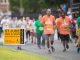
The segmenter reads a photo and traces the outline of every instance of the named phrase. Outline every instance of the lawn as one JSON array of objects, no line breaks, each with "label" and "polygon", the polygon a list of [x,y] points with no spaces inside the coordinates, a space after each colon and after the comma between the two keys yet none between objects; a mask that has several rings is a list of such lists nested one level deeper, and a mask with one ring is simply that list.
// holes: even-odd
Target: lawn
[{"label": "lawn", "polygon": [[9,49],[10,48],[2,47],[0,45],[0,60],[49,60],[46,58],[42,57],[35,54],[33,54],[21,51]]}]

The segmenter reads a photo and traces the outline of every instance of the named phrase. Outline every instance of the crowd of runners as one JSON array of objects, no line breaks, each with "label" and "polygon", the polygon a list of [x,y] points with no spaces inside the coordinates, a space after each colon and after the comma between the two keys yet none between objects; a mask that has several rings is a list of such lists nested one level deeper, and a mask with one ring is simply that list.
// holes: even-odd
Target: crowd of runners
[{"label": "crowd of runners", "polygon": [[[55,51],[54,44],[55,40],[54,42],[55,39],[54,38],[55,31],[57,31],[56,35],[57,33],[58,35],[58,40],[61,40],[61,42],[63,45],[63,52],[65,52],[68,48],[69,50],[69,44],[67,44],[71,41],[76,44],[77,48],[77,51],[79,54],[80,50],[80,15],[76,13],[77,14],[73,14],[72,19],[67,15],[63,12],[60,12],[59,14],[59,18],[55,18],[55,16],[51,15],[51,9],[47,9],[46,12],[46,13],[43,17],[40,13],[38,19],[32,18],[32,19],[29,17],[20,17],[19,19],[15,16],[12,17],[12,18],[8,16],[4,16],[0,18],[0,38],[2,33],[6,28],[20,28],[24,29],[25,34],[24,36],[25,40],[24,41],[26,45],[29,41],[31,44],[37,44],[37,45],[39,49],[44,48],[46,47],[44,46],[47,46],[48,52],[51,53]],[[18,49],[21,49],[21,47],[19,44]]]}]

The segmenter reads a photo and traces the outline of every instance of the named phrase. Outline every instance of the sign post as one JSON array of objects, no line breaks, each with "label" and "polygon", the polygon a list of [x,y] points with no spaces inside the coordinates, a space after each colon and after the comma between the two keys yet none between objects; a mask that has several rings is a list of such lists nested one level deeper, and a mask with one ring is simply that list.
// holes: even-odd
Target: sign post
[{"label": "sign post", "polygon": [[19,45],[24,44],[24,29],[20,29],[16,28],[17,29],[10,28],[9,29],[5,29],[4,32],[4,44],[7,45]]}]

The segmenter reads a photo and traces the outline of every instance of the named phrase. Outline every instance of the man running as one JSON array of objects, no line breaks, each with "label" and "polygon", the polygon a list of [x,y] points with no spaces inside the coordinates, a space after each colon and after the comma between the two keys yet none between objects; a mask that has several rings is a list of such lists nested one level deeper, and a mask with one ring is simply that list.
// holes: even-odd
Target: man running
[{"label": "man running", "polygon": [[41,22],[41,18],[42,18],[40,14],[39,18],[35,23],[36,31],[37,43],[38,48],[41,49],[41,39],[43,32],[43,26]]},{"label": "man running", "polygon": [[34,39],[35,35],[34,37],[35,33],[34,31],[35,29],[35,19],[33,17],[33,20],[32,20],[30,25],[31,29],[30,28],[31,39],[31,43],[34,43]]},{"label": "man running", "polygon": [[54,28],[55,22],[55,18],[52,14],[51,16],[51,9],[47,9],[46,14],[47,15],[44,15],[42,19],[42,23],[44,27],[45,40],[47,40],[47,44],[48,52],[51,53],[51,49],[53,53],[54,51],[55,50],[53,46],[54,40]]},{"label": "man running", "polygon": [[63,52],[65,52],[67,47],[68,50],[69,48],[69,44],[68,46],[69,39],[70,29],[71,25],[71,21],[69,17],[64,14],[66,13],[62,13],[62,14],[58,21],[57,22],[57,26],[59,30],[60,34],[60,38],[63,44],[64,50],[63,48]]},{"label": "man running", "polygon": [[10,26],[10,22],[11,23],[10,19],[8,19],[8,16],[4,16],[4,17],[1,22],[1,24],[3,27],[3,31],[7,28],[11,27]]}]

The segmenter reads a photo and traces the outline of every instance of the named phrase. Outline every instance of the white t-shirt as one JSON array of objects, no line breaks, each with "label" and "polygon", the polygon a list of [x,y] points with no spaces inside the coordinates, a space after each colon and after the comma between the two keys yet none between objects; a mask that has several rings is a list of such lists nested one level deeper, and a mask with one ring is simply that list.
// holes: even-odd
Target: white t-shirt
[{"label": "white t-shirt", "polygon": [[20,28],[24,29],[24,42],[26,42],[26,21],[24,19],[23,21],[19,20],[17,23],[17,26],[20,26]]},{"label": "white t-shirt", "polygon": [[11,24],[11,28],[17,28],[17,23],[18,21],[17,20],[13,21],[12,19]]},{"label": "white t-shirt", "polygon": [[33,21],[30,25],[31,30],[29,31],[32,32],[33,31],[35,27],[35,23]]},{"label": "white t-shirt", "polygon": [[72,14],[69,10],[67,13],[70,19],[72,19]]},{"label": "white t-shirt", "polygon": [[11,21],[8,19],[4,19],[1,21],[2,27],[3,25],[3,30],[7,28],[10,28]]},{"label": "white t-shirt", "polygon": [[23,21],[19,20],[17,23],[17,27],[19,24],[20,28],[26,29],[26,21],[24,19]]}]

